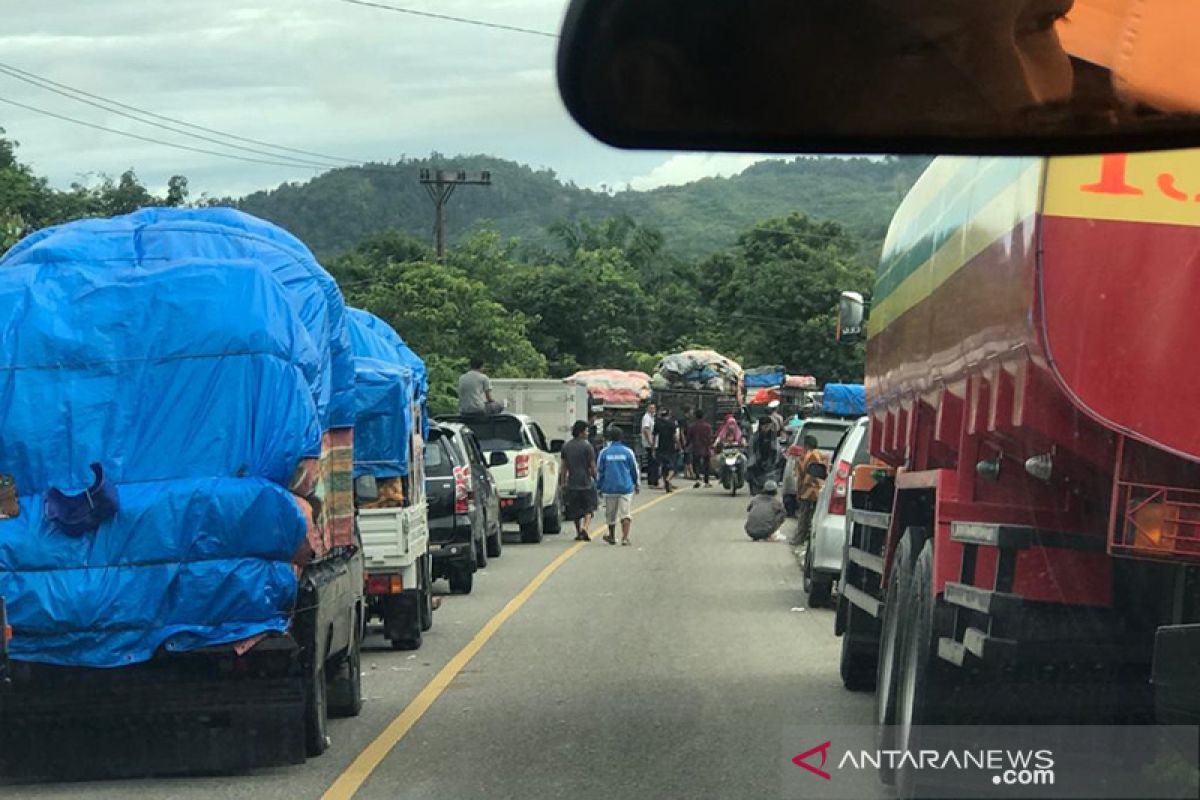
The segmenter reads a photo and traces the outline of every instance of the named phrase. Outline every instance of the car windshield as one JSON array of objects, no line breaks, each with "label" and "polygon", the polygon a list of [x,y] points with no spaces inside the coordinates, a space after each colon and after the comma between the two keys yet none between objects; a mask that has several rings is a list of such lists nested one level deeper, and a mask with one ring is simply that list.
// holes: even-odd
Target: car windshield
[{"label": "car windshield", "polygon": [[[0,27],[0,800],[491,800],[1200,799],[1200,370],[1200,150],[1176,147],[1200,122],[1187,113],[1200,73],[1200,0],[6,0]],[[978,125],[994,119],[1010,137],[1059,118],[1080,138],[1004,150]],[[596,120],[603,112],[641,118],[660,139],[632,141]],[[1099,154],[1095,125],[1155,132]],[[917,123],[956,133],[957,149],[914,144]]]},{"label": "car windshield", "polygon": [[481,448],[485,452],[519,450],[527,446],[523,435],[521,421],[510,417],[498,417],[491,419],[471,419],[465,422],[475,435]]}]

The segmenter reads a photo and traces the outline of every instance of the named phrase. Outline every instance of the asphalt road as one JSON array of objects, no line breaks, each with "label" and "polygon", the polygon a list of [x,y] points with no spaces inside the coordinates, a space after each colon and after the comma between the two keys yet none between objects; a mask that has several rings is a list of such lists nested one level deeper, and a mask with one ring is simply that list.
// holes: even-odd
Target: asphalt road
[{"label": "asphalt road", "polygon": [[[839,640],[832,635],[832,612],[805,609],[796,561],[785,543],[752,543],[741,531],[745,500],[702,488],[665,496],[652,489],[640,495],[631,548],[596,542],[576,549],[569,532],[534,546],[507,541],[503,556],[477,576],[473,595],[446,597],[422,648],[415,653],[392,652],[380,637],[371,637],[364,659],[366,707],[359,719],[331,721],[332,749],[301,766],[239,775],[0,787],[0,795],[25,798],[243,798],[259,800],[348,797],[415,800],[489,798],[780,798],[781,747],[787,726],[870,724],[871,696],[845,692],[837,675]],[[459,652],[491,634],[468,662]],[[392,722],[404,713],[401,737]]]}]

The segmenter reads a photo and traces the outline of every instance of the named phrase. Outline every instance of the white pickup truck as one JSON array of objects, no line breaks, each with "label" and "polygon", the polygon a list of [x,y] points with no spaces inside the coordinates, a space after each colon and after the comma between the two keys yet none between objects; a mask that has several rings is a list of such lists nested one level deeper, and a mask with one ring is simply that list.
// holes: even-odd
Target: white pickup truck
[{"label": "white pickup truck", "polygon": [[440,418],[464,424],[472,430],[485,454],[500,451],[508,455],[508,463],[491,468],[500,499],[501,519],[505,522],[516,522],[520,527],[521,541],[527,543],[541,543],[544,533],[558,533],[561,529],[561,515],[559,491],[559,459],[557,454],[561,449],[562,441],[549,442],[541,425],[528,415],[505,413],[485,416],[457,416]]},{"label": "white pickup truck", "polygon": [[364,553],[368,618],[374,616],[381,618],[384,624],[383,633],[395,649],[407,650],[419,648],[422,641],[422,634],[432,626],[432,572],[426,503],[422,491],[420,499],[398,508],[359,508],[358,521]]}]

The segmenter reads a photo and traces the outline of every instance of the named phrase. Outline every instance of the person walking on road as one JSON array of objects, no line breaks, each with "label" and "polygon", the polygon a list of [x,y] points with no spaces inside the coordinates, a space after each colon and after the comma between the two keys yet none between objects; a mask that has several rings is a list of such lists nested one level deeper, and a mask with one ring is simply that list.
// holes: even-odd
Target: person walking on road
[{"label": "person walking on road", "polygon": [[705,419],[703,410],[697,409],[694,413],[694,419],[688,429],[687,438],[695,480],[693,488],[700,488],[702,477],[704,487],[710,486],[710,478],[712,451],[714,436],[712,426]]},{"label": "person walking on road", "polygon": [[469,363],[469,370],[460,377],[458,385],[459,412],[460,416],[478,416],[501,413],[504,405],[494,400],[490,378],[482,372],[483,360],[477,356],[472,356]]},{"label": "person walking on road", "polygon": [[589,427],[587,422],[580,420],[574,423],[572,430],[572,439],[563,446],[561,453],[560,483],[563,490],[565,518],[574,524],[576,532],[575,541],[590,541],[588,530],[598,505],[595,481],[597,474],[597,459],[595,450],[588,437]]},{"label": "person walking on road", "polygon": [[786,519],[786,513],[778,494],[778,483],[772,479],[764,483],[762,492],[753,498],[747,508],[748,515],[745,524],[745,532],[753,541],[766,541],[779,529]]},{"label": "person walking on road", "polygon": [[640,423],[640,433],[643,450],[646,456],[646,472],[647,484],[652,487],[656,487],[659,482],[659,469],[654,444],[656,418],[657,410],[655,404],[649,403]]},{"label": "person walking on road", "polygon": [[680,434],[677,425],[671,418],[671,413],[669,409],[665,408],[660,411],[659,417],[655,425],[655,451],[658,457],[658,461],[664,492],[669,493],[673,490],[671,479],[676,472],[678,456],[680,452],[679,443]]},{"label": "person walking on road", "polygon": [[619,426],[611,425],[605,434],[609,444],[601,453],[598,461],[596,487],[604,497],[608,534],[603,537],[608,544],[616,545],[616,525],[620,524],[622,531],[621,545],[629,545],[631,525],[633,496],[640,491],[639,471],[635,454],[623,442],[623,432]]},{"label": "person walking on road", "polygon": [[808,541],[811,533],[811,528],[817,500],[823,484],[822,480],[809,474],[808,467],[814,464],[828,464],[815,436],[810,434],[804,436],[802,444],[804,449],[803,455],[797,460],[796,473],[797,497],[797,513],[798,523],[795,535],[792,541],[793,546],[798,546]]}]

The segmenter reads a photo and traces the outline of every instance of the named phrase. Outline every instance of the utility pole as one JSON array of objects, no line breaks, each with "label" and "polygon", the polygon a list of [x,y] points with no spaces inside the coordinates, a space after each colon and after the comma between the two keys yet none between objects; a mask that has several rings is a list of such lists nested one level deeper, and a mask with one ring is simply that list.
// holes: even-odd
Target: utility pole
[{"label": "utility pole", "polygon": [[420,182],[426,189],[435,207],[436,252],[438,261],[443,262],[445,258],[445,207],[457,187],[466,185],[491,186],[491,171],[471,172],[460,170],[441,170],[421,169],[420,174]]}]

